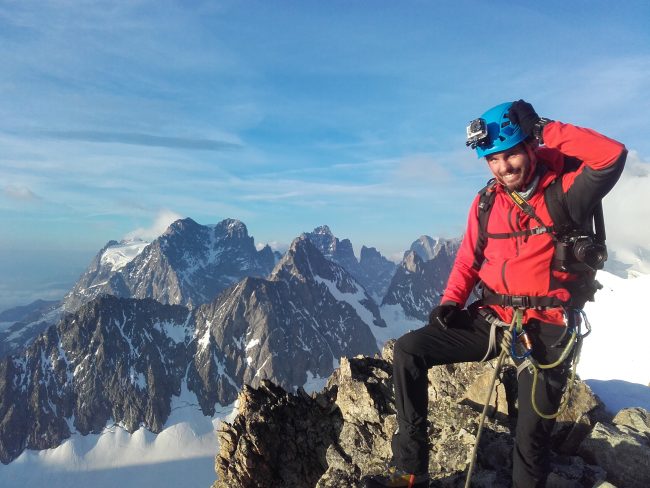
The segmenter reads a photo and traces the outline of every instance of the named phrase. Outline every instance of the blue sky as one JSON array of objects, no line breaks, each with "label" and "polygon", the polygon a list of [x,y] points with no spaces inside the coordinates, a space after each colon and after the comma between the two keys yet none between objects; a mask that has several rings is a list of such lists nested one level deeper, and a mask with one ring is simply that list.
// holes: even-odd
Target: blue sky
[{"label": "blue sky", "polygon": [[374,246],[388,256],[400,255],[421,234],[448,237],[462,234],[469,202],[488,177],[487,167],[463,146],[466,122],[499,102],[523,98],[533,103],[542,116],[593,128],[627,144],[636,176],[647,175],[650,159],[650,35],[648,2],[562,1],[533,2],[425,1],[246,1],[0,2],[0,295],[0,308],[39,295],[61,295],[106,241],[136,234],[155,235],[175,218],[188,216],[205,225],[233,217],[243,221],[257,242],[289,243],[296,235],[327,223],[338,237],[351,239],[358,254],[361,245]]}]

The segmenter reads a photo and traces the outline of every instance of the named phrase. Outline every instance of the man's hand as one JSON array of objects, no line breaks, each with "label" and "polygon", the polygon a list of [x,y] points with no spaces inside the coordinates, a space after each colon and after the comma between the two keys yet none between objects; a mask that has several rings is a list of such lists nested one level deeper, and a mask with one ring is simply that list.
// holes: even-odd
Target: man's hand
[{"label": "man's hand", "polygon": [[520,99],[520,100],[513,102],[509,110],[508,115],[511,122],[518,125],[526,137],[534,136],[540,144],[543,144],[543,128],[551,120],[543,118],[540,118],[531,104]]},{"label": "man's hand", "polygon": [[513,102],[509,110],[508,115],[511,122],[518,125],[526,136],[534,135],[535,124],[539,123],[540,118],[531,104],[520,99],[520,100]]},{"label": "man's hand", "polygon": [[440,327],[446,330],[449,326],[453,326],[454,321],[461,309],[455,303],[446,303],[448,304],[443,304],[436,307],[430,312],[428,326]]}]

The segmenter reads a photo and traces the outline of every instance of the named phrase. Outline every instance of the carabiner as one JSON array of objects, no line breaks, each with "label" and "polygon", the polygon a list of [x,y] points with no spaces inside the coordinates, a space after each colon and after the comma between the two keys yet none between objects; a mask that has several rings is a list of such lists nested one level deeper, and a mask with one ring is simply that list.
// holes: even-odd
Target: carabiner
[{"label": "carabiner", "polygon": [[578,328],[578,334],[582,338],[584,338],[588,336],[591,332],[591,325],[587,317],[586,312],[582,309],[576,309],[576,310],[579,314],[579,315],[582,319],[582,323],[584,323],[586,329],[586,333],[582,334],[581,333],[579,326]]},{"label": "carabiner", "polygon": [[[532,343],[525,330],[524,330],[518,335],[516,329],[513,329],[512,333],[511,352],[511,356],[515,359],[525,359],[529,357],[532,353]],[[518,342],[523,348],[523,354],[519,355],[516,349]]]}]

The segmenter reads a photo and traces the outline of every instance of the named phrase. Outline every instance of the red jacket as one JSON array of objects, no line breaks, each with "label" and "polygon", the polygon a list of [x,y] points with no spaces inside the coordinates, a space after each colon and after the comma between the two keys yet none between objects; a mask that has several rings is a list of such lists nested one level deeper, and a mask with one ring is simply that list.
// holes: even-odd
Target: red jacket
[{"label": "red jacket", "polygon": [[[479,280],[496,293],[509,295],[552,296],[564,301],[569,301],[570,293],[564,285],[574,276],[551,269],[555,245],[549,233],[503,239],[488,239],[482,254],[483,260],[476,260],[479,227],[478,218],[479,195],[473,201],[469,214],[466,232],[459,250],[441,302],[453,302],[464,306],[472,290]],[[627,152],[623,145],[594,131],[555,121],[545,125],[543,135],[545,146],[536,150],[538,164],[546,165],[547,171],[541,176],[537,189],[527,201],[547,226],[553,225],[542,193],[557,177],[561,180],[567,207],[573,220],[579,223],[591,218],[594,205],[614,186],[623,168]],[[500,185],[494,185],[496,195],[488,221],[488,233],[509,233],[537,227],[538,223],[518,208]],[[562,307],[543,310],[525,309],[524,319],[537,318],[545,322],[565,324]],[[491,306],[503,321],[510,322],[512,318],[512,307]],[[565,157],[579,159],[580,165],[577,171],[564,172]]]}]

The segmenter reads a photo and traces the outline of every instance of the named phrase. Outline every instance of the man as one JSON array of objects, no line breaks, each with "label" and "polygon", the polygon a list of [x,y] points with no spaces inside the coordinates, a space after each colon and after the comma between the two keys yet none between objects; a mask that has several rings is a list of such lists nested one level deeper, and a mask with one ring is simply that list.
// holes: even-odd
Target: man
[{"label": "man", "polygon": [[[519,323],[521,334],[526,336],[525,350],[513,357],[519,365],[528,353],[536,364],[560,363],[557,367],[541,371],[533,393],[531,368],[518,368],[518,415],[513,461],[513,486],[520,488],[544,486],[548,468],[548,441],[554,422],[551,414],[558,410],[567,380],[570,358],[560,361],[565,345],[576,337],[564,332],[578,321],[577,312],[596,292],[595,270],[601,268],[606,256],[604,246],[591,231],[594,214],[621,174],[627,154],[624,146],[589,129],[540,118],[530,104],[521,100],[493,107],[468,127],[468,142],[486,162],[494,178],[475,198],[470,210],[466,231],[440,304],[431,311],[428,325],[401,337],[395,344],[393,377],[399,430],[393,440],[394,466],[389,474],[367,478],[367,486],[428,487],[427,370],[435,365],[492,359],[500,353],[490,340],[492,326]],[[482,300],[462,309],[477,284],[482,290]],[[496,327],[497,341],[503,337],[503,327]]]}]

